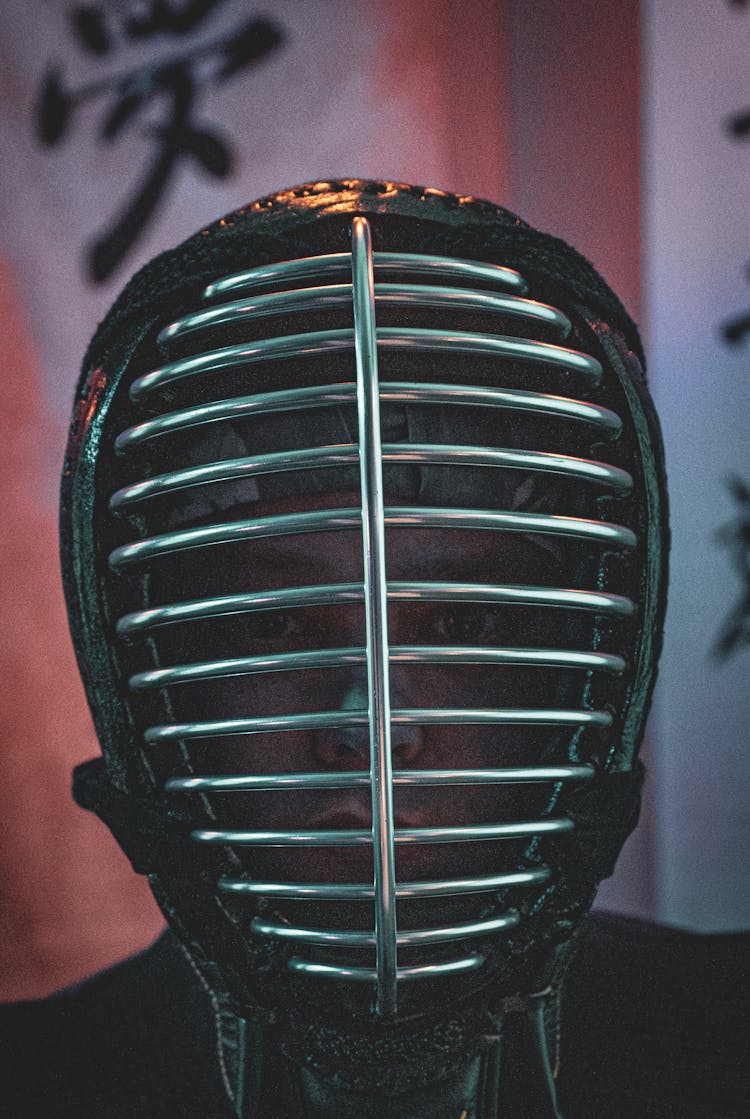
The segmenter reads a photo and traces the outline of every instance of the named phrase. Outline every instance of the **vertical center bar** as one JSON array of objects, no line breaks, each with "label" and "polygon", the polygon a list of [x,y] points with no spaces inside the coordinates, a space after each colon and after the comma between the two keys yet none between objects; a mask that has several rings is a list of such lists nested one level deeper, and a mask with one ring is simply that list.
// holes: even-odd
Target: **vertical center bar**
[{"label": "vertical center bar", "polygon": [[352,266],[363,543],[371,787],[374,864],[376,958],[377,985],[376,1013],[388,1017],[396,1012],[396,918],[389,670],[389,657],[380,421],[372,250],[370,227],[366,219],[357,216],[352,223]]}]

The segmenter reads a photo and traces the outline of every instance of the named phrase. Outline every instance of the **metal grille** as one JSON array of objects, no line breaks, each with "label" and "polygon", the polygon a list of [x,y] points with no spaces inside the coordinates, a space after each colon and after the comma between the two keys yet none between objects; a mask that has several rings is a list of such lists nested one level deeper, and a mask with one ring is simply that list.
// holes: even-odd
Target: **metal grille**
[{"label": "metal grille", "polygon": [[[145,505],[189,489],[272,474],[359,465],[361,507],[259,516],[155,533],[122,544],[109,555],[114,572],[146,569],[153,559],[215,546],[300,534],[346,531],[362,534],[364,565],[361,582],[324,583],[210,596],[146,607],[118,618],[117,633],[123,642],[153,641],[165,627],[263,611],[325,605],[365,608],[364,644],[158,666],[131,674],[133,695],[231,676],[359,666],[367,672],[368,708],[263,715],[150,725],[145,731],[146,749],[234,736],[344,727],[368,727],[370,770],[276,774],[179,774],[167,779],[166,791],[175,796],[287,790],[371,788],[372,829],[268,831],[246,828],[196,827],[193,842],[231,847],[368,846],[373,850],[374,882],[259,881],[246,874],[222,878],[217,885],[225,895],[375,902],[372,931],[309,927],[254,917],[251,934],[330,948],[375,950],[374,968],[294,955],[288,965],[295,971],[374,984],[376,1011],[384,1016],[396,1013],[399,983],[482,967],[484,954],[465,947],[452,959],[398,966],[398,948],[466,941],[510,929],[522,919],[515,908],[482,920],[402,930],[396,918],[400,899],[488,893],[511,887],[540,887],[550,876],[545,866],[501,873],[410,882],[396,880],[396,846],[542,837],[572,830],[570,818],[552,815],[482,825],[406,828],[394,827],[393,790],[400,787],[579,783],[592,779],[596,768],[588,762],[491,768],[391,769],[391,729],[396,726],[469,725],[569,727],[572,732],[612,726],[610,710],[579,707],[392,708],[389,681],[393,664],[520,665],[618,675],[627,669],[620,653],[565,648],[390,644],[388,633],[388,603],[464,602],[536,607],[614,619],[631,617],[635,606],[629,598],[600,589],[509,583],[388,580],[384,535],[405,526],[536,534],[584,542],[608,554],[626,554],[638,543],[632,529],[603,520],[557,513],[422,506],[383,506],[383,464],[470,466],[554,475],[616,497],[627,495],[634,481],[625,469],[602,461],[545,451],[381,441],[381,403],[468,406],[576,421],[592,431],[592,442],[616,438],[623,426],[614,411],[585,399],[494,384],[379,380],[378,356],[391,351],[489,357],[497,361],[499,381],[506,361],[562,372],[592,389],[601,383],[603,368],[595,357],[564,345],[572,326],[563,312],[527,297],[527,284],[517,272],[500,266],[415,254],[372,252],[369,222],[355,218],[351,251],[258,267],[213,283],[203,293],[208,306],[165,327],[158,338],[163,350],[239,323],[353,305],[354,327],[310,331],[227,345],[172,360],[136,378],[129,389],[132,404],[152,411],[118,436],[115,448],[125,461],[139,462],[139,453],[168,436],[228,420],[357,403],[357,442],[230,458],[143,477],[119,488],[110,498],[111,511],[136,518]],[[174,386],[209,380],[218,372],[355,350],[356,380],[252,393],[175,408],[168,403]],[[471,331],[375,325],[378,308],[392,306],[497,315],[526,331],[541,326],[558,341]],[[285,290],[252,294],[277,283]]]}]

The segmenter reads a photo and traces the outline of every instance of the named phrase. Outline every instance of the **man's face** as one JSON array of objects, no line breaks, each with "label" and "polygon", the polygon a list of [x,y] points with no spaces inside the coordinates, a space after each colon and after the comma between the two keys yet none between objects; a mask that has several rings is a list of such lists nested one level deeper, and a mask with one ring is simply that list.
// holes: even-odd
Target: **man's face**
[{"label": "man's face", "polygon": [[[410,663],[410,648],[427,646],[514,647],[571,645],[558,612],[479,603],[419,602],[404,600],[389,605],[392,709],[553,707],[560,700],[548,670],[515,666]],[[162,601],[317,584],[362,583],[362,545],[358,530],[264,539],[220,551],[210,548],[192,554],[183,579],[156,590]],[[517,583],[560,585],[560,550],[542,538],[511,533],[394,527],[386,530],[386,563],[388,582],[437,581],[468,584]],[[367,672],[363,662],[343,667],[236,675],[172,689],[174,712],[179,722],[367,709]],[[240,614],[206,623],[188,650],[177,632],[160,643],[162,664],[332,649],[363,650],[365,642],[364,606],[348,604]],[[225,737],[194,742],[188,749],[192,766],[198,774],[274,774],[367,771],[370,762],[367,726]],[[551,732],[530,727],[412,724],[392,726],[393,770],[494,768],[538,763]],[[370,788],[223,793],[214,798],[220,821],[228,826],[273,831],[371,827]],[[416,786],[394,788],[395,827],[477,824],[534,818],[545,804],[550,786]],[[372,850],[367,846],[326,848],[255,848],[242,856],[253,875],[267,880],[372,881]],[[522,841],[396,846],[397,877],[405,881],[510,870],[523,846]],[[306,497],[305,508],[357,508],[357,492]],[[231,517],[287,514],[294,503],[284,501],[231,509]]]}]

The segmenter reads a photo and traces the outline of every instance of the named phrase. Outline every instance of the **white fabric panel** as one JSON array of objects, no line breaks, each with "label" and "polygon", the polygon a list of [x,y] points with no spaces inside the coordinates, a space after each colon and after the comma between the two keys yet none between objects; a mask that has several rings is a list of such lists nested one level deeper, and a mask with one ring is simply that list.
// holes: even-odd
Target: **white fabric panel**
[{"label": "white fabric panel", "polygon": [[[740,643],[724,661],[711,654],[728,619],[741,623],[741,600],[750,588],[750,503],[742,510],[726,484],[729,476],[739,476],[750,486],[750,335],[733,347],[722,342],[722,324],[750,310],[748,198],[750,139],[732,139],[726,126],[731,117],[750,108],[750,6],[694,0],[648,0],[644,5],[645,292],[652,380],[664,428],[672,503],[673,544],[671,593],[664,658],[656,706],[655,764],[659,798],[656,843],[656,919],[698,931],[732,931],[750,925],[750,749],[750,645]],[[738,570],[745,563],[744,587]],[[744,525],[744,545],[737,535]]]},{"label": "white fabric panel", "polygon": [[[74,383],[87,342],[118,290],[137,267],[219,216],[261,195],[310,180],[337,177],[391,178],[503,199],[502,84],[500,19],[492,3],[478,3],[472,27],[461,28],[460,12],[422,0],[407,7],[384,0],[379,6],[359,0],[277,0],[271,5],[249,5],[242,0],[217,1],[203,22],[186,35],[162,34],[129,42],[119,31],[123,12],[149,9],[149,4],[108,2],[95,6],[111,15],[112,45],[104,56],[85,50],[70,29],[71,0],[52,0],[40,9],[21,0],[6,0],[0,15],[0,146],[3,156],[0,166],[0,243],[13,263],[40,351],[46,408],[67,423]],[[210,176],[189,157],[176,162],[156,211],[128,256],[105,283],[93,286],[85,280],[84,248],[119,215],[148,169],[160,144],[150,129],[167,119],[164,99],[154,99],[109,143],[98,135],[118,96],[112,77],[151,65],[228,38],[252,18],[271,20],[284,39],[267,57],[220,85],[211,76],[218,54],[204,48],[203,85],[197,84],[189,123],[221,133],[234,153],[235,173],[223,179]],[[33,119],[46,70],[58,65],[65,91],[75,97],[94,82],[104,85],[73,106],[59,143],[45,148],[35,137]],[[479,128],[483,143],[468,160],[461,144]],[[59,446],[50,457],[50,502],[55,500]],[[471,70],[473,109],[457,76]]]}]

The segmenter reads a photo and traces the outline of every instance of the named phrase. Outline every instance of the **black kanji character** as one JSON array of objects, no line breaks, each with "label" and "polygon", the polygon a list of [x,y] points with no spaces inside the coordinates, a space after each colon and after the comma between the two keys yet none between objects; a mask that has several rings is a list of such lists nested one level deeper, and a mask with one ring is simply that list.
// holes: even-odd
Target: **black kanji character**
[{"label": "black kanji character", "polygon": [[[153,160],[131,199],[109,229],[95,239],[87,251],[88,270],[95,283],[106,280],[123,259],[151,218],[180,160],[193,159],[207,174],[224,179],[232,169],[232,152],[229,142],[217,130],[195,123],[192,116],[199,91],[208,83],[221,84],[268,55],[284,41],[280,26],[266,18],[252,19],[222,37],[197,46],[177,57],[153,63],[71,90],[66,88],[60,68],[51,66],[43,82],[37,115],[37,132],[44,145],[60,143],[71,123],[75,110],[84,103],[106,96],[108,103],[97,139],[110,143],[156,102],[165,110],[162,123],[145,123],[141,131],[157,144]],[[186,34],[205,18],[221,0],[198,0],[182,5],[153,0],[140,13],[128,16],[121,24],[129,38],[142,38],[164,32]],[[94,16],[99,10],[88,4],[74,9],[79,36],[86,39],[88,48],[101,55],[109,50],[112,41],[105,21]]]},{"label": "black kanji character", "polygon": [[744,590],[742,596],[728,616],[716,641],[713,652],[718,659],[724,660],[745,645],[750,645],[750,487],[738,476],[728,479],[728,487],[738,506],[738,515],[717,533],[717,539],[721,546],[728,548],[732,565],[742,581]]}]

